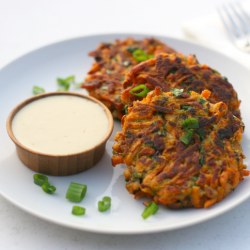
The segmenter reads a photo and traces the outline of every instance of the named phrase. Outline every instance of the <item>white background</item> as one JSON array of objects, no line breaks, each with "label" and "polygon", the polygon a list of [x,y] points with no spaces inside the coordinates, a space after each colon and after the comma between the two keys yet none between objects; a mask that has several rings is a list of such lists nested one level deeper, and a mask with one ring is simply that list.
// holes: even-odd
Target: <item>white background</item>
[{"label": "white background", "polygon": [[[146,0],[142,1],[136,0],[119,1],[115,0],[89,1],[48,0],[0,0],[0,68],[20,56],[30,51],[48,44],[62,40],[91,34],[125,32],[134,32],[164,35],[179,38],[184,38],[180,27],[187,21],[212,13],[219,4],[232,1],[208,0]],[[250,199],[234,209],[212,220],[190,227],[170,232],[146,235],[120,236],[93,234],[66,228],[44,221],[26,213],[0,197],[0,249],[107,249],[173,249],[177,250],[182,249],[202,250],[207,249],[250,249],[250,214]]]}]

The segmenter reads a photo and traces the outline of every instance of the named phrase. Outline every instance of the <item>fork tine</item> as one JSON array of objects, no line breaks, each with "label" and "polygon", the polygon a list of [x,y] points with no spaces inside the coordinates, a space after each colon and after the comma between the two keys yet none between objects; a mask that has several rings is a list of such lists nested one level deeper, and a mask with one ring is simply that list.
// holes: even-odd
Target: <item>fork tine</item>
[{"label": "fork tine", "polygon": [[250,17],[249,16],[244,10],[241,6],[242,5],[238,2],[236,3],[238,7],[244,15],[248,22],[249,24],[250,22]]},{"label": "fork tine", "polygon": [[227,14],[228,17],[231,22],[235,32],[237,36],[237,37],[241,37],[244,36],[244,33],[239,29],[237,25],[233,19],[226,6],[223,6],[224,9]]},{"label": "fork tine", "polygon": [[236,38],[234,34],[231,30],[229,26],[228,26],[226,21],[222,14],[220,9],[218,7],[217,10],[225,27],[231,39],[234,41],[236,40]]},{"label": "fork tine", "polygon": [[235,14],[238,18],[243,26],[246,33],[249,34],[250,34],[250,27],[248,25],[238,12],[231,3],[230,5],[231,9],[233,10]]}]

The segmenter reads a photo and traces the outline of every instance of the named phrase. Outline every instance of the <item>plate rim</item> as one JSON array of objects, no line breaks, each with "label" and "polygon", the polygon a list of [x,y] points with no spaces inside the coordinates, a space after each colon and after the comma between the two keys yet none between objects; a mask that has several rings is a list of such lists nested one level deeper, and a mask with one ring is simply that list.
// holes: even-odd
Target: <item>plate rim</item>
[{"label": "plate rim", "polygon": [[[194,221],[188,221],[185,223],[180,223],[171,227],[167,228],[161,225],[158,225],[158,228],[146,228],[139,230],[138,229],[122,230],[118,231],[114,229],[113,230],[109,229],[108,230],[95,228],[85,228],[81,226],[74,224],[61,221],[57,219],[51,219],[47,217],[39,212],[34,211],[25,205],[17,202],[7,195],[0,190],[0,195],[13,204],[19,208],[30,214],[43,220],[57,224],[66,227],[80,230],[95,233],[121,235],[144,234],[152,233],[165,232],[187,227],[195,225],[216,217],[224,213],[225,213],[246,201],[250,196],[250,192],[246,194],[241,197],[231,205],[221,209],[217,212],[203,217]],[[101,33],[82,36],[63,40],[51,43],[40,47],[30,51],[18,57],[12,61],[3,66],[0,70],[0,75],[5,69],[10,67],[14,64],[25,59],[25,57],[29,57],[39,51],[48,49],[50,47],[57,46],[64,43],[69,43],[78,40],[89,38],[95,38],[100,37],[100,39],[105,36],[126,36],[128,37],[135,36],[154,37],[158,39],[167,39],[173,41],[171,42],[177,41],[189,44],[198,47],[203,50],[210,51],[214,53],[218,54],[228,60],[239,65],[243,68],[249,72],[249,69],[245,65],[222,53],[218,51],[205,46],[199,44],[195,42],[163,35],[151,34],[139,33],[133,32],[129,33],[125,32],[118,33],[114,32],[115,33]]]}]

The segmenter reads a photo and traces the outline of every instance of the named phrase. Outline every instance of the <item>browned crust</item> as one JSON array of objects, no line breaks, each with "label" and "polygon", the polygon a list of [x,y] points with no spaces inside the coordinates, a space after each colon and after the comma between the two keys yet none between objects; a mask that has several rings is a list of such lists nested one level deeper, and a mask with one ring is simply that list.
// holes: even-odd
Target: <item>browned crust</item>
[{"label": "browned crust", "polygon": [[146,54],[153,56],[163,52],[168,53],[174,53],[175,51],[171,48],[167,46],[160,41],[153,38],[147,38],[138,41],[131,38],[124,40],[117,40],[113,43],[101,43],[96,50],[89,53],[89,55],[95,58],[96,62],[94,63],[81,87],[86,89],[89,93],[92,96],[103,102],[113,113],[115,117],[120,119],[124,113],[124,106],[121,100],[120,96],[123,89],[122,84],[126,73],[136,65],[140,63],[134,59],[132,53],[128,52],[127,48],[135,47],[146,52]]},{"label": "browned crust", "polygon": [[130,105],[138,98],[128,92],[135,86],[141,84],[145,84],[151,90],[158,86],[162,88],[163,91],[170,91],[171,88],[175,88],[184,89],[184,91],[195,91],[200,94],[205,89],[211,90],[211,95],[209,99],[210,103],[216,103],[221,101],[225,103],[233,114],[239,118],[241,117],[239,108],[240,102],[237,97],[237,94],[232,85],[228,82],[227,78],[221,76],[220,73],[205,65],[200,65],[195,56],[191,55],[187,57],[180,54],[159,54],[156,58],[143,62],[135,67],[127,73],[123,84],[124,90],[121,97],[122,101],[128,105]]},{"label": "browned crust", "polygon": [[[207,207],[220,201],[230,193],[249,172],[243,162],[244,157],[241,146],[241,136],[244,128],[241,120],[234,116],[223,102],[213,104],[205,99],[200,95],[192,91],[191,95],[186,94],[175,97],[170,92],[164,93],[157,87],[155,91],[151,91],[143,101],[137,101],[128,109],[129,114],[123,117],[122,122],[123,131],[118,133],[114,139],[118,142],[112,147],[117,154],[113,159],[113,165],[124,163],[128,166],[124,173],[127,182],[126,187],[128,191],[136,197],[140,197],[144,194],[150,197],[157,203],[161,203],[171,208],[192,207]],[[187,145],[180,140],[185,133],[182,123],[186,118],[197,118],[199,125],[199,130],[194,128],[192,138]],[[188,104],[189,109],[183,107]],[[203,133],[204,138],[198,134]]]}]

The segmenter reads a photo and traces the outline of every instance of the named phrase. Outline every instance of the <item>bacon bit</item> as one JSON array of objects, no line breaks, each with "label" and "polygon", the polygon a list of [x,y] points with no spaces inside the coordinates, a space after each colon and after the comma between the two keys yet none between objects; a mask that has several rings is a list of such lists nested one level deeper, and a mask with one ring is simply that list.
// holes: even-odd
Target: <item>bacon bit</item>
[{"label": "bacon bit", "polygon": [[211,94],[212,93],[208,90],[204,90],[203,92],[202,90],[201,96],[202,96],[206,99],[208,99]]}]

